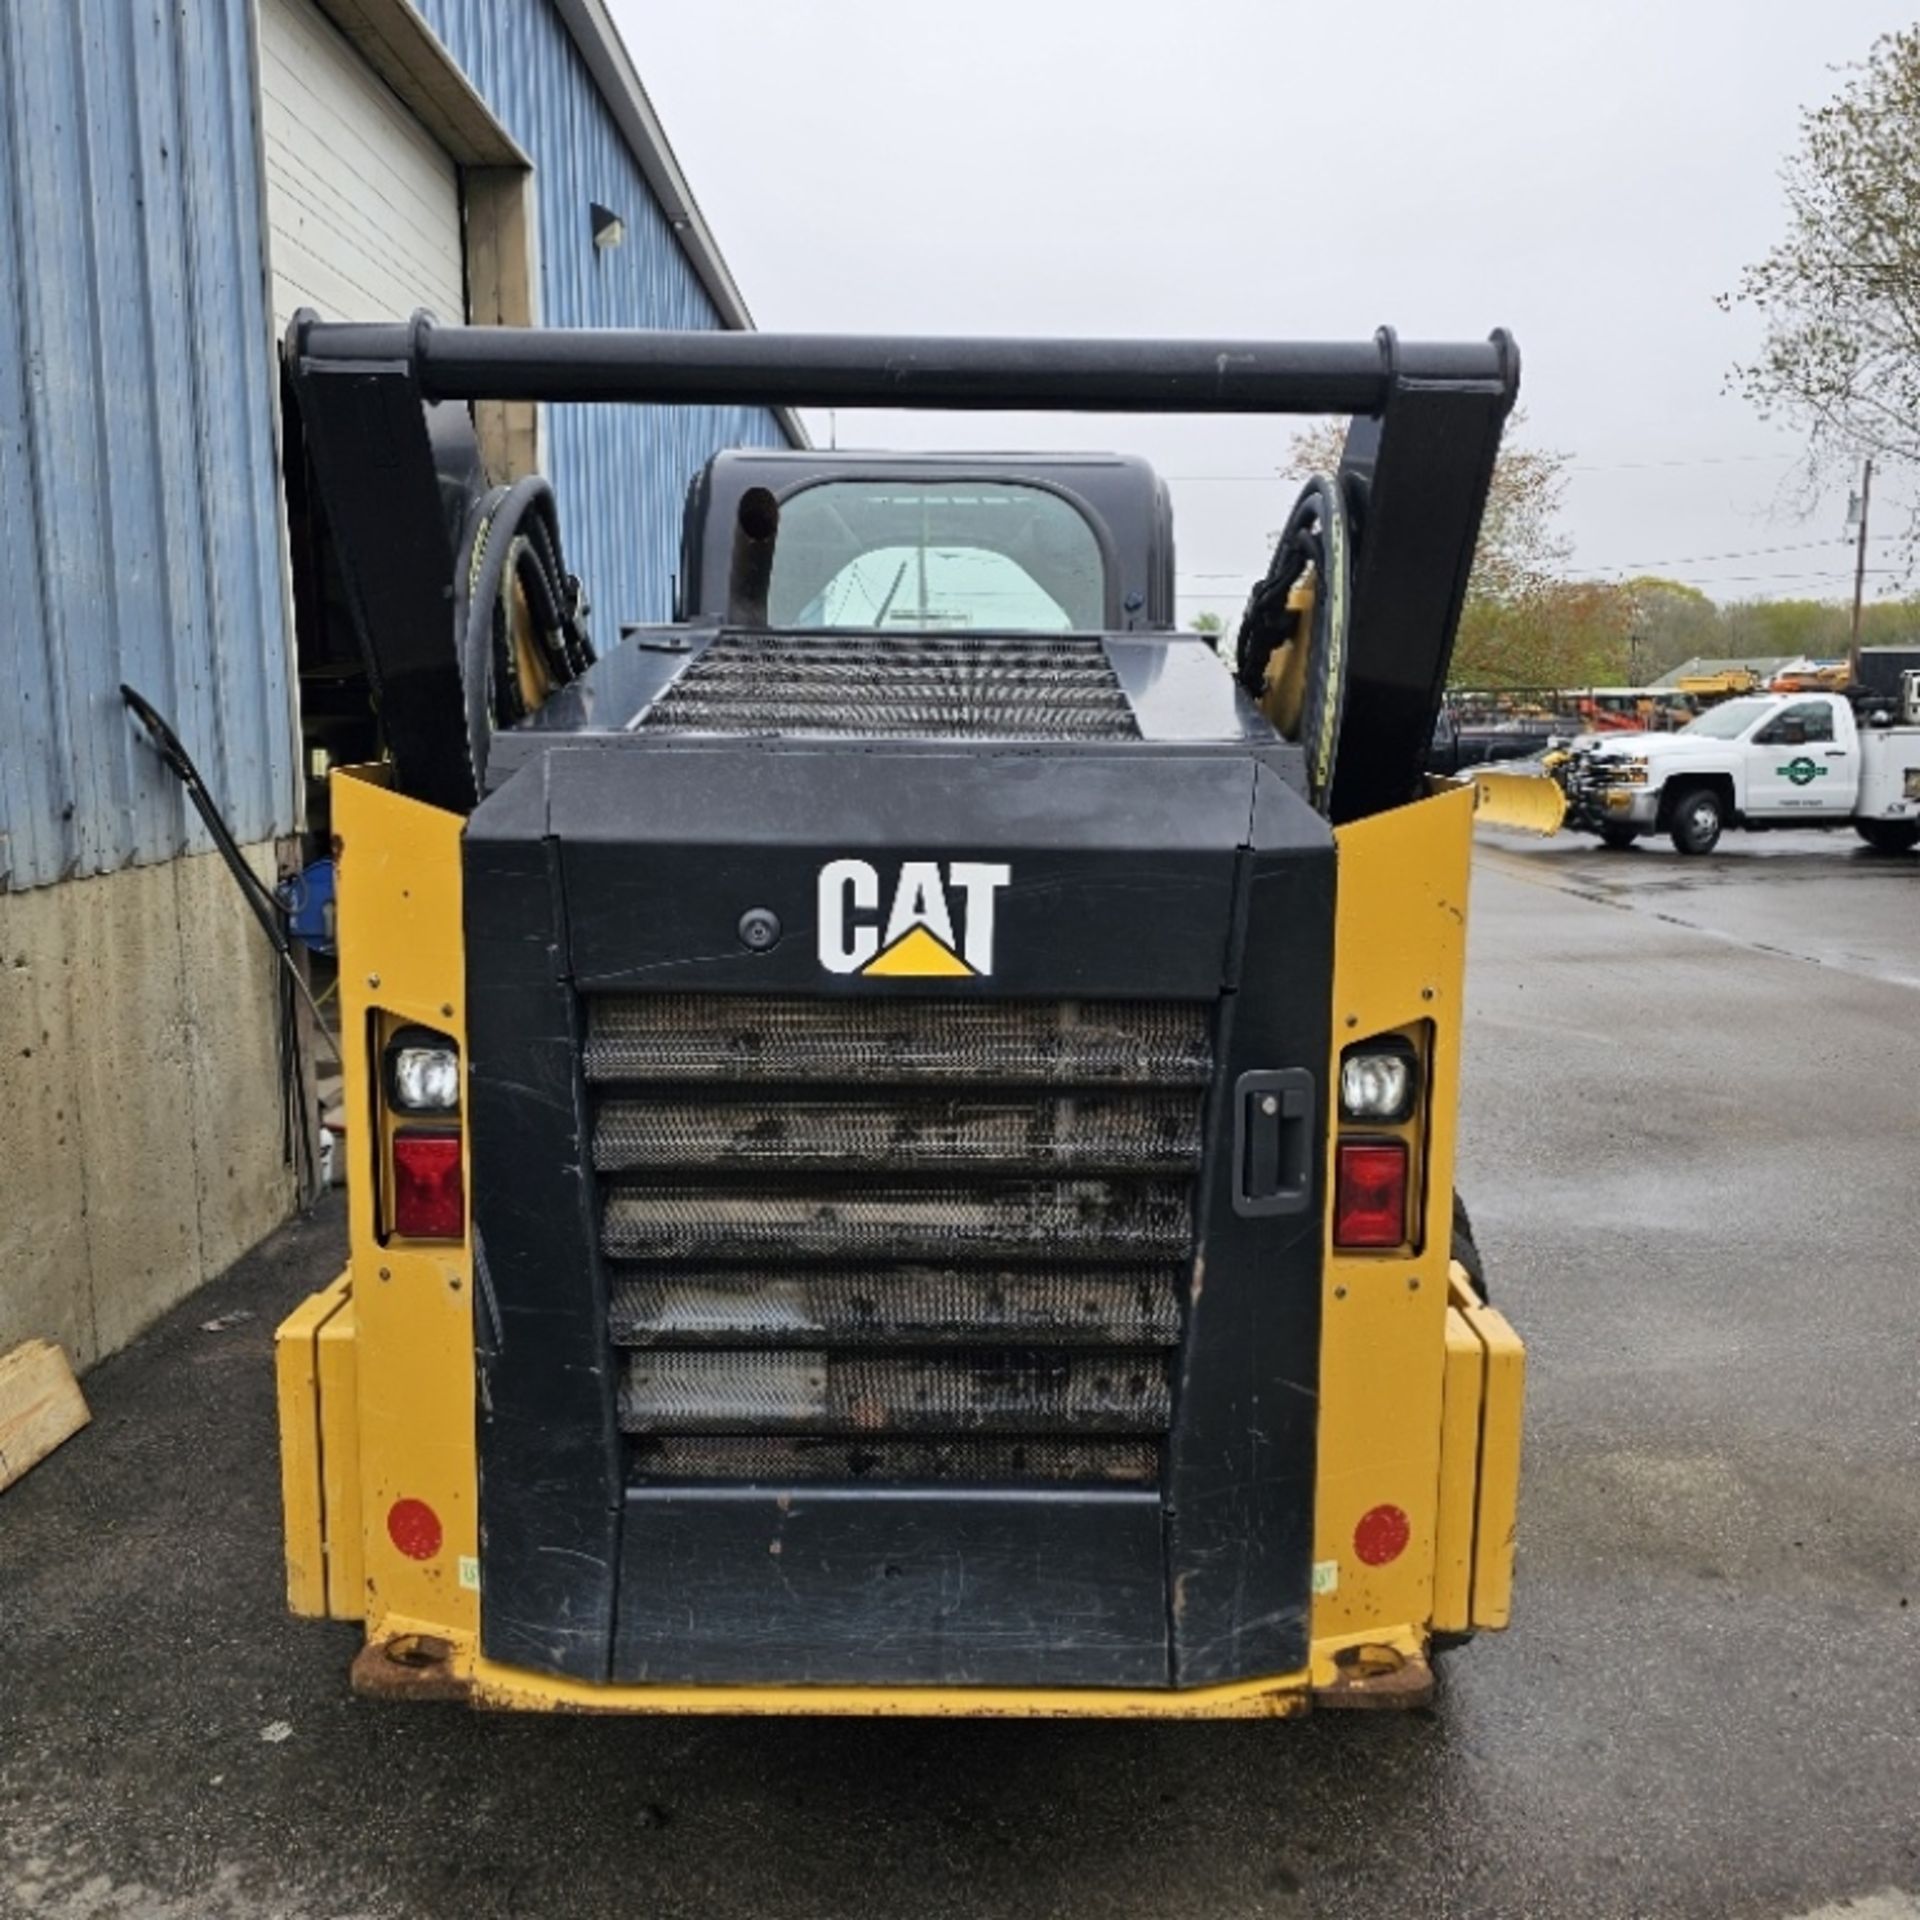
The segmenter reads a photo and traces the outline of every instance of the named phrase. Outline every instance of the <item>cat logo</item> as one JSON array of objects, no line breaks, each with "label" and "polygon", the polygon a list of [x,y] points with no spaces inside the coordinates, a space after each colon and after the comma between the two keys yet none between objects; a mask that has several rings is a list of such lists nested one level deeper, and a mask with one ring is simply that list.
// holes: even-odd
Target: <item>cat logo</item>
[{"label": "cat logo", "polygon": [[884,921],[880,918],[881,876],[866,860],[847,858],[829,862],[819,871],[817,899],[818,948],[821,965],[832,974],[901,978],[979,978],[993,972],[997,893],[1011,881],[1008,865],[973,862],[906,861],[901,865]]}]

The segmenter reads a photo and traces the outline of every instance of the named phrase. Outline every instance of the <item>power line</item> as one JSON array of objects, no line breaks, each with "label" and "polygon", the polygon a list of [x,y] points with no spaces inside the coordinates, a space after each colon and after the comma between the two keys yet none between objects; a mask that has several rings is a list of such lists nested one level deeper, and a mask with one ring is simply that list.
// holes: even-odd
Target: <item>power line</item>
[{"label": "power line", "polygon": [[[1635,574],[1653,568],[1707,565],[1734,560],[1852,547],[1852,540],[1838,539],[1786,544],[1692,556],[1669,556],[1658,559],[1611,563],[1593,563],[1588,571],[1598,574]],[[1187,581],[1245,581],[1250,586],[1255,575],[1241,571],[1182,571],[1178,577]],[[1908,569],[1895,567],[1868,568],[1869,573],[1885,575],[1906,573]],[[1873,542],[1903,540],[1904,534],[1870,535]],[[1784,572],[1774,576],[1756,575],[1732,577],[1820,577],[1815,571],[1800,576]]]},{"label": "power line", "polygon": [[[1591,563],[1596,572],[1632,572],[1666,566],[1682,566],[1767,556],[1785,553],[1816,551],[1833,547],[1853,548],[1853,541],[1845,535],[1826,539],[1693,556],[1671,556],[1659,559],[1612,563]],[[1870,536],[1877,542],[1901,540],[1903,535],[1892,533]]]},{"label": "power line", "polygon": [[1575,473],[1623,472],[1743,464],[1786,464],[1798,461],[1802,456],[1798,454],[1745,455],[1681,457],[1641,461],[1572,464],[1563,470]]},{"label": "power line", "polygon": [[[1782,580],[1843,583],[1852,577],[1851,569],[1837,568],[1821,570],[1781,570],[1713,576],[1692,583],[1707,589]],[[1238,603],[1244,596],[1233,592],[1178,591],[1176,600],[1195,602]],[[1868,576],[1904,577],[1906,570],[1898,568],[1867,568]],[[1583,584],[1576,578],[1561,583],[1572,586]]]},{"label": "power line", "polygon": [[[1702,584],[1707,586],[1748,583],[1765,580],[1850,580],[1853,570],[1845,568],[1823,570],[1789,570],[1705,577]],[[1907,570],[1896,568],[1867,568],[1868,575],[1902,577]]]},{"label": "power line", "polygon": [[[1691,456],[1649,460],[1596,463],[1569,463],[1561,472],[1585,474],[1683,469],[1731,465],[1762,464],[1782,465],[1796,462],[1803,456],[1785,453],[1761,455]],[[1181,483],[1272,484],[1285,482],[1290,476],[1285,470],[1277,469],[1254,473],[1171,473],[1161,476],[1168,481]]]},{"label": "power line", "polygon": [[[1595,563],[1582,571],[1588,575],[1632,575],[1663,567],[1692,567],[1755,558],[1853,548],[1854,542],[1845,537],[1694,555],[1611,563]],[[1828,569],[1796,569],[1700,576],[1682,584],[1701,586],[1743,584],[1772,579],[1821,580],[1851,578],[1852,568],[1840,567]],[[1176,577],[1183,582],[1223,581],[1237,583],[1239,591],[1181,591],[1178,599],[1223,601],[1240,598],[1258,578],[1258,571],[1182,571]],[[1867,574],[1879,577],[1904,577],[1911,570],[1905,567],[1885,566],[1865,568]],[[1900,542],[1907,538],[1902,532],[1869,536],[1873,543]],[[1566,584],[1580,584],[1581,574],[1575,573]]]}]

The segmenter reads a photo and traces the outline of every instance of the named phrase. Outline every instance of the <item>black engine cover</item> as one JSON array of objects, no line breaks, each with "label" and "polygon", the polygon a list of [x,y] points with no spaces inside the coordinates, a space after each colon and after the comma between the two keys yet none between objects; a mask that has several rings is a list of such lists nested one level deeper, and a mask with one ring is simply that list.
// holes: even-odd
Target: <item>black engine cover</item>
[{"label": "black engine cover", "polygon": [[[1334,860],[1330,833],[1287,779],[1289,750],[1248,738],[1054,749],[1043,745],[650,738],[643,732],[528,754],[470,820],[465,865],[480,1421],[483,1647],[491,1659],[585,1679],[653,1682],[1192,1686],[1298,1670],[1307,1660]],[[965,1479],[966,1446],[920,1448],[948,1477],[892,1481],[677,1478],[647,1469],[610,1319],[624,1246],[607,1247],[605,1172],[595,1172],[597,1086],[585,1063],[589,1010],[614,995],[629,1012],[655,995],[1036,1003],[1206,1003],[1211,1065],[1191,1094],[1205,1117],[1179,1271],[1182,1315],[1154,1430],[1128,1442],[1125,1458],[1158,1461],[1145,1484]],[[1236,1208],[1236,1090],[1244,1074],[1305,1074],[1308,1181],[1290,1211]],[[1002,1357],[969,1358],[963,1413],[990,1426]],[[1035,1359],[1015,1355],[1040,1381],[1022,1419],[1089,1367]],[[677,1170],[675,1195],[741,1197],[740,1174]],[[860,1404],[819,1415],[829,1425],[885,1417]],[[903,1185],[856,1168],[841,1182],[875,1181],[876,1205]],[[1089,1249],[1063,1246],[1068,1270],[1101,1275]],[[851,1071],[840,1092],[871,1100],[873,1086]],[[648,1193],[644,1156],[618,1175]],[[801,1433],[810,1406],[777,1413]]]}]

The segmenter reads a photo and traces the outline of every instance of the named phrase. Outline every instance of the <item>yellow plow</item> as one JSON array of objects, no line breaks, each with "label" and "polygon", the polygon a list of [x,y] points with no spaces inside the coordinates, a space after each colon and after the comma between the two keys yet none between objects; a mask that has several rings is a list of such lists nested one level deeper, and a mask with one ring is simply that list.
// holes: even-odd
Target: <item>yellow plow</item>
[{"label": "yellow plow", "polygon": [[1527,774],[1488,767],[1467,769],[1463,777],[1470,780],[1475,795],[1475,822],[1505,827],[1549,837],[1561,830],[1566,814],[1566,797],[1560,786],[1547,774]]}]

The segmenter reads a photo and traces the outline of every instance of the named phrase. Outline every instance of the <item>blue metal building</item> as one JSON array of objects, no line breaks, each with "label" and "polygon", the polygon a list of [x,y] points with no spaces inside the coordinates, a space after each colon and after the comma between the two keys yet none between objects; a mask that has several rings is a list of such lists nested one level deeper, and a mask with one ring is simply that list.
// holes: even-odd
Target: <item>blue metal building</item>
[{"label": "blue metal building", "polygon": [[[301,730],[303,653],[290,603],[275,336],[296,304],[359,319],[431,307],[445,321],[677,327],[752,324],[601,0],[4,0],[0,10],[0,671],[0,1175],[0,1350],[26,1333],[60,1338],[83,1361],[110,1350],[280,1219],[293,1196],[278,1121],[272,971],[239,897],[172,779],[130,725],[117,691],[130,682],[172,716],[256,869],[270,877],[299,825],[314,746]],[[713,449],[795,438],[794,421],[760,409],[502,409],[479,424],[504,475],[538,464],[555,478],[571,562],[587,582],[603,644],[622,621],[668,614],[683,491]]]},{"label": "blue metal building", "polygon": [[[554,325],[694,328],[751,324],[722,267],[703,280],[682,237],[697,217],[685,188],[647,175],[640,156],[664,151],[664,139],[618,123],[615,106],[644,110],[644,97],[618,73],[625,57],[599,6],[492,0],[421,0],[423,13],[501,121],[532,158],[540,231],[542,321]],[[669,618],[682,500],[691,473],[719,446],[785,445],[788,431],[765,409],[551,408],[546,462],[560,500],[570,549],[603,614],[628,620]],[[603,254],[591,245],[589,210],[595,203],[617,211],[627,222],[626,244]],[[603,67],[605,91],[590,66],[583,44]]]},{"label": "blue metal building", "polygon": [[31,887],[172,856],[193,843],[178,789],[134,741],[116,691],[123,680],[140,684],[173,709],[247,842],[291,828],[295,755],[276,487],[274,389],[264,283],[264,226],[253,117],[249,19],[242,3],[164,10],[25,0],[0,9],[0,335],[0,684],[0,889]]},{"label": "blue metal building", "polygon": [[[190,6],[146,9],[117,0],[15,0],[0,11],[0,267],[12,292],[0,309],[0,668],[13,695],[0,706],[0,889],[18,890],[161,859],[204,844],[171,783],[129,733],[116,694],[125,679],[172,711],[247,843],[296,825],[298,740],[283,580],[268,261],[272,245],[256,13],[289,0],[197,0]],[[558,325],[741,326],[750,324],[600,0],[302,0],[403,112],[434,109],[455,88],[519,151],[531,192],[534,275],[527,318]],[[571,554],[606,622],[667,616],[684,485],[716,446],[784,443],[792,427],[762,409],[552,409],[543,423],[542,457],[559,493]],[[589,216],[596,205],[620,216],[623,244],[596,247]]]}]

